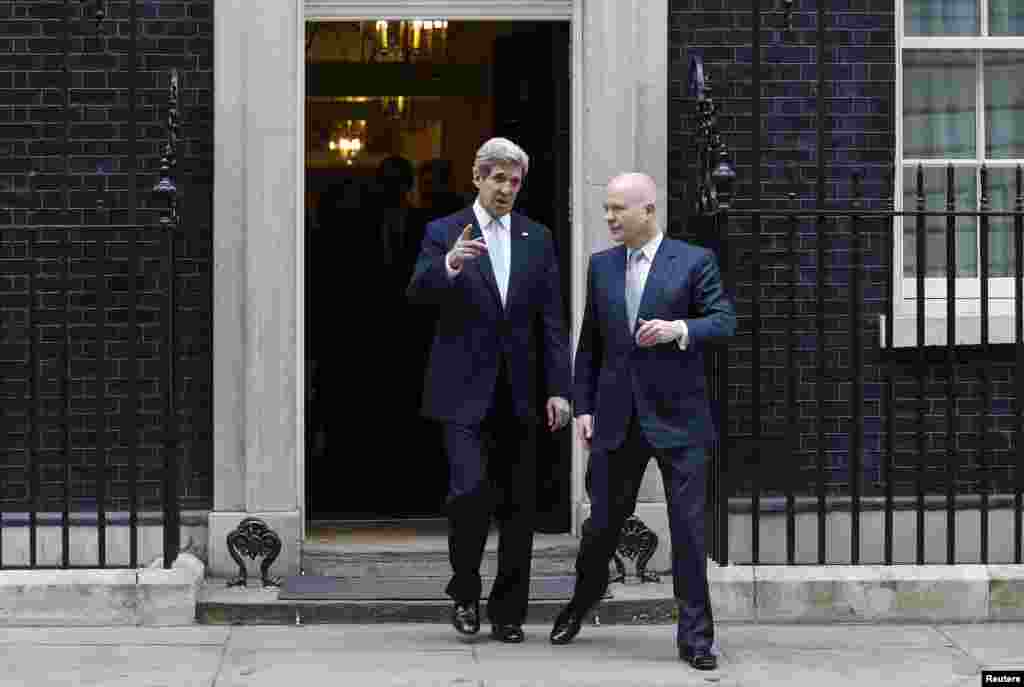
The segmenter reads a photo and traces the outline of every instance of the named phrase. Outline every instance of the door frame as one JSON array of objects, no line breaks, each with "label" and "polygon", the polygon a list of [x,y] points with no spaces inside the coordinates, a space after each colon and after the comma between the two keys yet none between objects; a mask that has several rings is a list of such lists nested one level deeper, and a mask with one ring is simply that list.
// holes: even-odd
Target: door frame
[{"label": "door frame", "polygon": [[[584,191],[582,146],[578,144],[583,114],[583,0],[502,0],[482,4],[475,0],[416,0],[369,2],[355,2],[347,0],[301,0],[301,15],[297,24],[297,89],[296,148],[298,179],[296,194],[296,340],[297,360],[296,429],[298,500],[302,541],[306,538],[307,518],[306,506],[305,355],[305,234],[305,26],[309,21],[353,21],[373,19],[393,20],[440,17],[450,20],[501,21],[547,21],[570,22],[571,64],[570,97],[571,103],[570,142],[571,263],[577,272],[586,261],[581,212],[571,210],[582,207]],[[571,451],[571,532],[579,533],[580,505],[584,496],[584,453],[579,441],[573,440]],[[577,312],[582,312],[583,295],[578,279],[573,277],[570,302],[572,346],[577,336]]]},{"label": "door frame", "polygon": [[[355,3],[347,0],[222,0],[214,6],[214,130],[214,375],[213,506],[208,519],[208,574],[228,577],[238,569],[227,549],[226,538],[245,517],[258,517],[279,534],[283,547],[275,565],[280,575],[298,573],[305,534],[304,345],[303,297],[304,149],[301,127],[304,120],[304,38],[307,1],[309,19],[396,15],[394,2]],[[572,336],[575,343],[583,310],[587,256],[612,246],[601,210],[607,182],[616,173],[637,168],[652,175],[658,187],[658,208],[668,208],[668,113],[670,58],[668,0],[496,0],[485,8],[495,19],[569,19],[573,38],[571,195],[572,203]],[[660,476],[651,469],[642,484],[637,514],[666,542],[669,535]],[[482,19],[480,8],[464,0],[403,0],[404,13]],[[590,511],[582,490],[586,450],[574,439],[572,451],[573,533]],[[666,569],[670,563],[659,548],[650,565]]]}]

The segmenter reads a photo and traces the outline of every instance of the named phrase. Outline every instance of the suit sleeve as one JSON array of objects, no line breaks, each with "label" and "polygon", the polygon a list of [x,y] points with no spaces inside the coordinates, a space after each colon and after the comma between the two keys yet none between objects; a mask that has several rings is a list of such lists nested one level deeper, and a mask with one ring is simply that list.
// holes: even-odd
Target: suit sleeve
[{"label": "suit sleeve", "polygon": [[588,265],[585,307],[574,364],[573,393],[574,412],[575,416],[594,414],[596,393],[604,347],[600,329],[595,319],[594,308],[593,257]]},{"label": "suit sleeve", "polygon": [[549,295],[545,298],[542,312],[544,344],[545,366],[547,374],[548,397],[557,396],[569,399],[571,368],[568,345],[568,333],[565,321],[558,262],[550,232],[545,227],[544,231],[546,247],[545,291]]},{"label": "suit sleeve", "polygon": [[449,249],[445,226],[438,222],[431,222],[427,226],[411,279],[406,291],[407,298],[413,304],[441,305],[450,297],[455,283],[460,277],[449,278],[446,269],[445,258]]},{"label": "suit sleeve", "polygon": [[732,337],[736,330],[736,314],[734,306],[725,291],[718,265],[713,253],[707,252],[704,256],[693,268],[694,300],[697,316],[686,320],[689,342],[695,344]]}]

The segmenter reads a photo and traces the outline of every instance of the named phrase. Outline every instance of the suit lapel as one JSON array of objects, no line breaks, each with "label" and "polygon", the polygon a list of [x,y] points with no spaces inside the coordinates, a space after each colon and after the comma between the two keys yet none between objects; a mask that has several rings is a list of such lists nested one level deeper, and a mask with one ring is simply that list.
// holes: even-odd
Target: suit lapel
[{"label": "suit lapel", "polygon": [[[500,294],[497,284],[492,263],[488,254],[484,254],[476,260],[467,262],[472,263],[476,263],[476,267],[480,272],[482,278],[488,286],[500,310],[501,306]],[[482,229],[477,220],[476,215],[471,206],[466,212],[466,215],[461,219],[456,231],[456,239],[461,233],[462,229],[466,223],[470,222],[474,225],[474,230],[471,235],[477,237],[486,242]]]},{"label": "suit lapel", "polygon": [[621,244],[612,254],[612,267],[610,287],[611,291],[609,299],[611,306],[610,314],[619,321],[619,325],[613,325],[612,332],[617,327],[630,336],[625,296],[626,248]]},{"label": "suit lapel", "polygon": [[523,235],[523,221],[521,217],[514,213],[511,215],[509,248],[511,252],[510,261],[510,271],[506,297],[506,311],[512,303],[514,296],[520,292],[523,280],[526,276],[526,269],[528,261],[528,242]]},{"label": "suit lapel", "polygon": [[670,242],[668,238],[664,237],[655,256],[654,261],[650,268],[638,310],[638,323],[641,318],[646,320],[651,318],[649,313],[654,312],[664,289],[664,285],[669,283],[676,261],[677,256],[674,244]]}]

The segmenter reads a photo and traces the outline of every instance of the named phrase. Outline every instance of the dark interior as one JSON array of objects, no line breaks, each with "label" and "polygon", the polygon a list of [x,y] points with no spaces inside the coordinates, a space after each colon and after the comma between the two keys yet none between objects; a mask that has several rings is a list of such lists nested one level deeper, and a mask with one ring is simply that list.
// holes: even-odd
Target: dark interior
[{"label": "dark interior", "polygon": [[[427,44],[425,31],[414,41],[411,24],[381,28],[374,21],[307,24],[306,183],[306,507],[310,520],[379,520],[442,517],[448,469],[438,426],[418,416],[423,378],[435,323],[433,308],[408,305],[404,295],[427,222],[471,204],[475,196],[471,173],[474,151],[490,136],[504,136],[520,144],[531,157],[531,167],[515,209],[551,228],[559,255],[566,322],[570,323],[569,24],[562,22],[451,22]],[[553,436],[543,431],[538,449],[539,531],[564,532],[570,528],[570,435],[568,427]],[[383,49],[382,33],[388,32],[388,50]]]}]

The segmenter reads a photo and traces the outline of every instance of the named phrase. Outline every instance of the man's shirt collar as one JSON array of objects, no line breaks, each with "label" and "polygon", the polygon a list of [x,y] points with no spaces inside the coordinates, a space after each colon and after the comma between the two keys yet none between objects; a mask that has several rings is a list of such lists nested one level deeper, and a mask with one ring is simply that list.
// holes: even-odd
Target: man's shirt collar
[{"label": "man's shirt collar", "polygon": [[[482,230],[486,229],[494,219],[480,203],[478,198],[474,201],[473,210],[478,223]],[[510,231],[511,225],[511,213],[507,213],[498,219],[499,222],[504,229]]]},{"label": "man's shirt collar", "polygon": [[657,251],[661,244],[665,234],[659,230],[654,237],[641,247],[639,249],[627,249],[627,264],[631,260],[635,250],[638,250],[644,254],[650,264],[652,264]]}]

